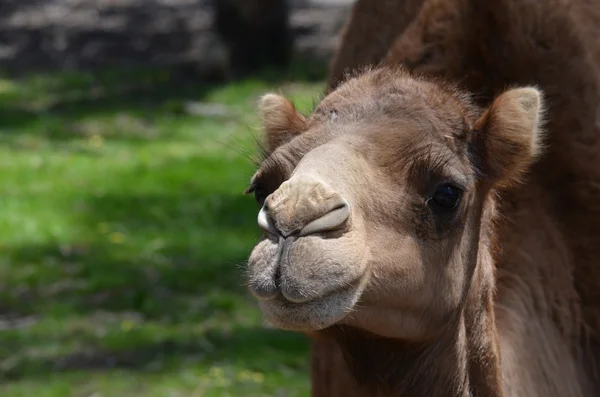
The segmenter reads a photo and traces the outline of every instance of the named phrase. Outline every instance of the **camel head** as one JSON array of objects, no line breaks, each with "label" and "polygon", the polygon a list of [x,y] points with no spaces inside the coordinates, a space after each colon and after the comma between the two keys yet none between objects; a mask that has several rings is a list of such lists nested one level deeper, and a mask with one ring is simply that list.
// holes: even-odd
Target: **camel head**
[{"label": "camel head", "polygon": [[254,193],[258,204],[258,225],[265,231],[249,257],[247,283],[269,322],[280,328],[311,333],[336,325],[350,325],[381,336],[419,341],[434,336],[465,303],[476,273],[486,283],[493,283],[492,267],[476,272],[483,254],[481,247],[490,239],[494,192],[511,186],[529,167],[540,152],[542,104],[540,91],[530,87],[509,89],[495,98],[486,110],[473,105],[468,95],[445,83],[411,75],[406,71],[381,68],[369,71],[348,80],[324,98],[309,117],[302,116],[286,98],[269,93],[260,100],[267,145],[265,159],[251,180],[248,191]]}]

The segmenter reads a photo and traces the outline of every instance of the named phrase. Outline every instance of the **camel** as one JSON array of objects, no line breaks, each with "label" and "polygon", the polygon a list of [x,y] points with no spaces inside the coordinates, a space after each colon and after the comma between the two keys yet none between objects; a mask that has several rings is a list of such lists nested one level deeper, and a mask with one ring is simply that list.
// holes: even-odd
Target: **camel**
[{"label": "camel", "polygon": [[[600,288],[600,204],[600,53],[597,38],[600,4],[591,0],[499,0],[492,2],[469,0],[425,0],[406,7],[396,26],[387,26],[402,0],[359,0],[345,29],[341,47],[333,62],[326,94],[309,117],[299,113],[288,99],[270,92],[260,102],[266,145],[265,157],[247,188],[258,201],[258,226],[265,231],[248,258],[247,284],[268,321],[281,329],[302,332],[315,339],[312,367],[313,396],[487,396],[600,396]],[[387,52],[367,42],[382,37],[368,4],[384,17]]]}]

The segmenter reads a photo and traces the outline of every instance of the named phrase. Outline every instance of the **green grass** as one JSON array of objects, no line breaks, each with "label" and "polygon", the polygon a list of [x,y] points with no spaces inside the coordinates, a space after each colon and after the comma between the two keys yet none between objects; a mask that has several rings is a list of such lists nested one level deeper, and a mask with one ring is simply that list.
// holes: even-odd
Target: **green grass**
[{"label": "green grass", "polygon": [[[324,85],[295,70],[283,76],[270,75],[220,86],[205,86],[180,72],[165,70],[125,70],[88,74],[54,74],[0,79],[0,395],[8,397],[211,396],[308,396],[308,341],[301,335],[266,328],[259,311],[243,287],[243,265],[259,233],[255,223],[257,208],[252,198],[241,195],[254,169],[244,152],[254,152],[258,123],[255,108],[258,96],[273,88],[293,98],[301,109],[309,109]],[[205,104],[218,107],[211,112]]]}]

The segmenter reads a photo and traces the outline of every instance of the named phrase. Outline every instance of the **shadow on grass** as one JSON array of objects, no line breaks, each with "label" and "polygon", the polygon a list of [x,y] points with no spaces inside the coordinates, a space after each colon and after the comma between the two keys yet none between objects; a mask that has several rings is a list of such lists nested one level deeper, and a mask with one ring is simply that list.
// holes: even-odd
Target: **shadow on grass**
[{"label": "shadow on grass", "polygon": [[[115,188],[101,194],[74,198],[73,219],[77,224],[79,238],[66,244],[51,244],[4,248],[3,253],[7,268],[16,270],[10,276],[14,282],[1,291],[0,313],[14,313],[24,316],[43,312],[58,305],[66,312],[84,314],[98,310],[135,311],[146,317],[177,321],[204,318],[211,315],[210,311],[199,311],[192,308],[196,297],[219,295],[226,291],[235,295],[246,296],[243,284],[243,265],[260,233],[255,221],[256,205],[253,199],[238,193],[226,192],[214,185],[221,176],[226,183],[232,178],[212,171],[215,161],[197,158],[174,161],[153,173],[149,186],[140,182],[138,190],[119,191],[120,186],[134,186],[138,178],[149,171],[134,168],[112,176]],[[223,309],[229,305],[225,296],[220,304],[214,300],[206,307]],[[146,191],[158,185],[157,191]],[[235,165],[229,173],[236,174]]]},{"label": "shadow on grass", "polygon": [[[215,89],[223,86],[227,81],[208,81],[192,67],[183,65],[169,67],[125,68],[106,69],[99,71],[40,73],[34,74],[0,76],[0,138],[25,132],[32,127],[40,130],[45,138],[55,140],[66,140],[82,137],[83,132],[77,127],[76,122],[87,117],[127,114],[139,117],[149,125],[160,118],[169,117],[193,116],[185,106],[185,102],[200,102]],[[325,75],[326,64],[308,59],[297,58],[288,70],[265,69],[246,79],[270,85],[276,85],[284,81],[313,82],[320,80]]]},{"label": "shadow on grass", "polygon": [[[10,368],[0,373],[0,379],[9,382],[17,381],[24,378],[46,378],[58,373],[73,372],[94,372],[118,369],[148,373],[157,373],[175,370],[182,365],[199,364],[208,364],[209,368],[215,365],[226,365],[231,362],[248,370],[262,372],[275,372],[285,368],[293,370],[306,370],[307,366],[306,352],[308,345],[308,339],[300,335],[272,330],[255,328],[237,328],[229,331],[215,331],[207,333],[204,338],[174,339],[167,339],[158,342],[142,335],[130,335],[131,340],[135,339],[135,343],[120,349],[109,349],[96,347],[70,354],[58,355],[51,358],[34,358],[30,357],[16,361]],[[19,344],[18,338],[11,338],[12,350],[25,350],[27,346]],[[47,343],[55,342],[47,339]]]}]

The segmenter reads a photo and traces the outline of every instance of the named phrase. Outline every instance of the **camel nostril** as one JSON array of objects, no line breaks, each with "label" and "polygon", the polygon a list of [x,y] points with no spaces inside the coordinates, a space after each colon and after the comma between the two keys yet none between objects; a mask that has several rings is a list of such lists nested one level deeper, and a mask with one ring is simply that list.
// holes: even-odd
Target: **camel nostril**
[{"label": "camel nostril", "polygon": [[345,223],[349,217],[350,213],[350,208],[346,200],[343,200],[342,204],[326,214],[317,219],[312,221],[302,228],[299,234],[300,236],[304,236],[317,233],[335,230],[341,228]]},{"label": "camel nostril", "polygon": [[264,230],[272,234],[276,235],[280,235],[280,233],[276,227],[274,226],[273,221],[269,215],[267,211],[267,207],[265,203],[259,212],[258,217],[258,225]]}]

